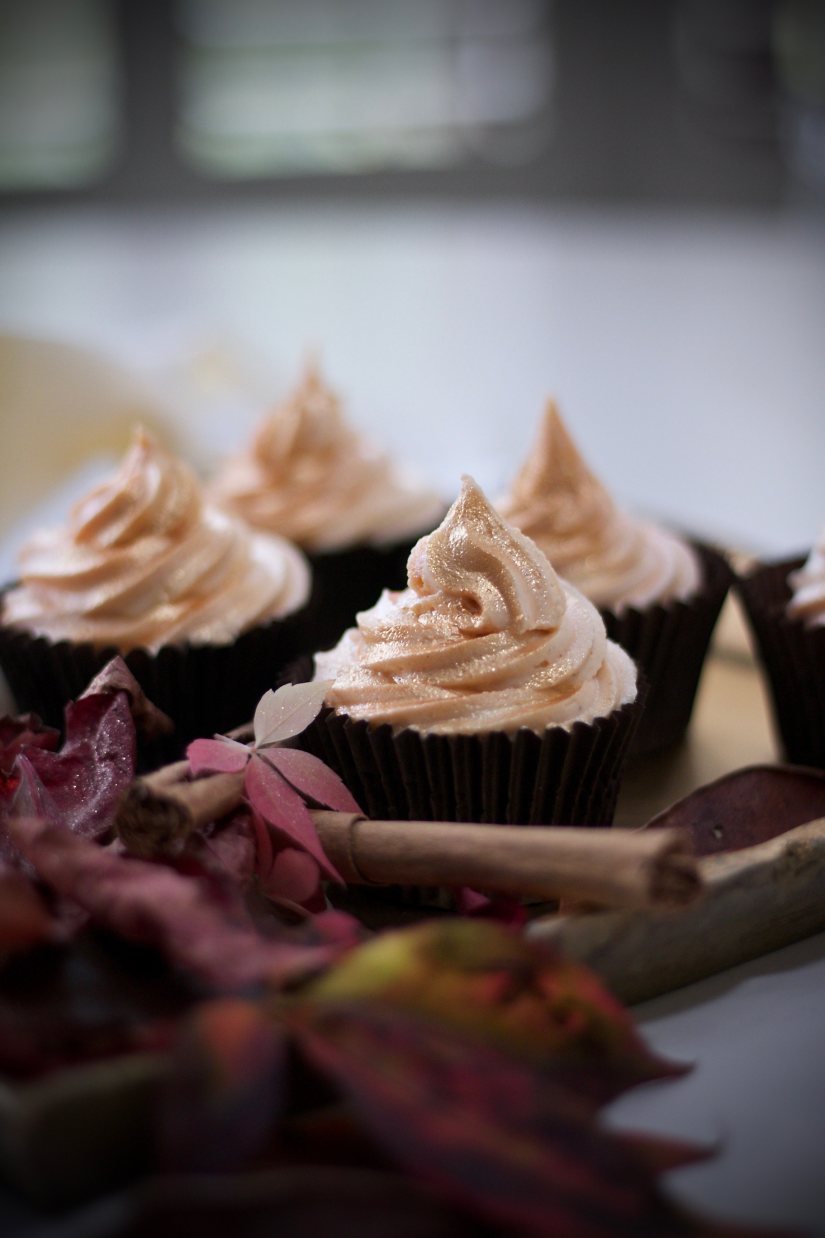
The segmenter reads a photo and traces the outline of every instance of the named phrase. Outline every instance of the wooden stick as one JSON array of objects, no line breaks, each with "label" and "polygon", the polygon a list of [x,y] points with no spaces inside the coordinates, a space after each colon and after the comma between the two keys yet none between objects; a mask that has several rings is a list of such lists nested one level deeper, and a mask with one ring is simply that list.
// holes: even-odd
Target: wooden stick
[{"label": "wooden stick", "polygon": [[825,929],[825,818],[799,826],[760,845],[702,858],[698,865],[705,892],[702,902],[679,911],[603,911],[596,914],[546,917],[534,920],[527,929],[530,936],[552,943],[599,972],[613,992],[625,1002],[637,1002],[665,993]]},{"label": "wooden stick", "polygon": [[682,905],[695,899],[701,889],[687,837],[677,830],[646,832],[599,828],[483,825],[447,822],[375,821],[353,815],[319,811],[312,813],[325,851],[349,884],[469,886],[517,896],[550,899],[574,897],[604,906],[638,907],[656,905]]},{"label": "wooden stick", "polygon": [[[348,883],[383,885],[470,886],[518,896],[551,899],[570,897],[600,905],[630,907],[683,904],[698,896],[700,885],[687,837],[679,831],[666,830],[646,832],[574,827],[521,827],[440,822],[371,821],[359,815],[316,810],[312,813],[324,851]],[[234,810],[242,801],[243,773],[219,774],[185,781],[188,766],[183,762],[136,781],[122,801],[116,822],[119,835],[131,853],[146,855],[180,848],[192,832]]]}]

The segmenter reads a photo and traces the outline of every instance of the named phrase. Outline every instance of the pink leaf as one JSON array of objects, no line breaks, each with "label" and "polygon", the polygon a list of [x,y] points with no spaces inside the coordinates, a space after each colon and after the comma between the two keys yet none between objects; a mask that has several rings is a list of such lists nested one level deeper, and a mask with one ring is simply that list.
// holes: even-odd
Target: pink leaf
[{"label": "pink leaf", "polygon": [[196,775],[204,772],[215,773],[236,773],[243,770],[251,754],[249,747],[235,741],[223,738],[208,739],[202,738],[191,742],[186,751],[192,773]]},{"label": "pink leaf", "polygon": [[360,813],[361,809],[339,777],[316,756],[298,749],[274,748],[267,751],[265,760],[274,765],[297,790],[328,808],[339,811]]},{"label": "pink leaf", "polygon": [[254,735],[256,747],[264,747],[290,738],[302,732],[318,714],[323,705],[324,697],[331,681],[317,681],[297,685],[287,684],[274,691],[269,691],[261,699],[254,714]]},{"label": "pink leaf", "polygon": [[317,862],[307,852],[298,850],[293,847],[284,847],[275,856],[265,883],[262,884],[262,891],[268,897],[275,900],[286,900],[299,906],[318,898],[321,876]]},{"label": "pink leaf", "polygon": [[269,828],[261,815],[253,808],[250,815],[255,838],[256,852],[256,873],[260,882],[265,885],[271,870],[274,858],[274,851],[271,834]]},{"label": "pink leaf", "polygon": [[332,879],[343,883],[342,879],[323,851],[314,823],[306,806],[300,795],[289,786],[280,775],[264,758],[256,754],[246,768],[245,791],[250,804],[270,825],[289,837],[294,843],[314,857],[322,868]]}]

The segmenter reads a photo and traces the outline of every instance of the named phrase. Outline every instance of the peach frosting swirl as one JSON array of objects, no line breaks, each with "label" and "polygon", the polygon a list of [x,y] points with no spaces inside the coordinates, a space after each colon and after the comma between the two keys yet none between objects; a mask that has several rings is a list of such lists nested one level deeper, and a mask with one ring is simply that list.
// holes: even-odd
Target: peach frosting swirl
[{"label": "peach frosting swirl", "polygon": [[801,568],[789,575],[788,582],[793,592],[787,607],[787,614],[792,618],[801,620],[809,626],[825,625],[825,529],[823,529],[808,558]]},{"label": "peach frosting swirl", "polygon": [[560,574],[577,586],[596,606],[620,612],[631,606],[640,608],[692,596],[700,587],[701,571],[697,554],[686,542],[659,526],[636,518],[621,509],[585,463],[559,415],[554,401],[549,401],[536,446],[515,479],[509,494],[497,504],[507,519],[536,542]]},{"label": "peach frosting swirl", "polygon": [[346,423],[338,397],[325,384],[316,365],[310,364],[295,392],[260,425],[248,450],[229,460],[213,485],[216,500],[246,520],[254,528],[284,535],[312,554],[335,551],[357,544],[387,545],[430,529],[445,508],[437,494],[415,483]]},{"label": "peach frosting swirl", "polygon": [[334,649],[316,656],[316,678],[333,680],[326,703],[353,718],[440,734],[470,734],[489,731],[512,732],[524,726],[539,732],[550,726],[569,728],[577,721],[592,722],[636,698],[636,669],[626,653],[607,639],[603,621],[591,603],[559,577],[535,545],[501,518],[472,479],[465,476],[459,496],[439,527],[415,545],[408,562],[409,587],[400,593],[385,591],[374,608],[358,614],[356,628],[348,630]]},{"label": "peach frosting swirl", "polygon": [[297,610],[308,600],[310,581],[309,567],[298,549],[282,539],[252,535],[244,525],[205,503],[198,480],[186,465],[167,454],[149,435],[139,429],[119,470],[73,506],[66,529],[39,533],[21,550],[21,584],[7,593],[2,620],[53,640],[89,641],[98,647],[113,645],[123,652],[139,646],[153,651],[174,642],[219,644],[229,642],[246,629]]}]

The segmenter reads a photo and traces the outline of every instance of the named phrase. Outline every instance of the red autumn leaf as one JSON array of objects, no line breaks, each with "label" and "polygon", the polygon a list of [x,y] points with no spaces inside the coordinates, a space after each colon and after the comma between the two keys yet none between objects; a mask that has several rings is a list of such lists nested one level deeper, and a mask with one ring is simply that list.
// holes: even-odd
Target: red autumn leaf
[{"label": "red autumn leaf", "polygon": [[245,794],[251,805],[269,825],[281,832],[313,857],[327,875],[335,881],[342,882],[340,875],[325,855],[309,810],[300,795],[290,787],[262,754],[255,753],[247,768],[245,780]]},{"label": "red autumn leaf", "polygon": [[[59,743],[59,732],[55,729],[44,726],[36,714],[31,713],[13,718],[8,716],[0,718],[0,780],[10,778],[13,774],[14,761],[19,751],[29,748],[39,748],[53,751]],[[0,785],[0,796],[3,789]]]},{"label": "red autumn leaf", "polygon": [[226,738],[203,739],[195,739],[187,748],[187,756],[193,776],[203,773],[236,773],[242,771],[249,760],[251,752],[248,746]]},{"label": "red autumn leaf", "polygon": [[111,848],[103,848],[61,828],[26,819],[11,819],[7,825],[14,845],[46,884],[87,911],[92,920],[129,940],[154,946],[171,962],[217,988],[231,989],[262,981],[279,984],[314,971],[329,959],[333,948],[315,947],[259,936],[238,907],[230,907],[206,881],[175,872],[171,868],[123,856]]},{"label": "red autumn leaf", "polygon": [[488,920],[448,919],[421,924],[410,929],[382,933],[364,943],[309,987],[308,999],[319,1002],[365,1002],[414,1013],[461,1032],[470,1040],[491,1045],[535,1062],[587,1094],[594,1106],[601,1104],[640,1082],[685,1073],[681,1066],[659,1059],[647,1048],[627,1013],[591,971]]},{"label": "red autumn leaf", "polygon": [[159,1107],[160,1163],[165,1170],[200,1172],[225,1171],[241,1166],[266,1146],[282,1114],[284,1090],[285,1036],[279,1025],[252,1002],[227,998],[202,1004],[183,1025],[174,1048]]},{"label": "red autumn leaf", "polygon": [[174,723],[169,717],[149,700],[142,688],[122,657],[116,656],[110,660],[92,680],[82,695],[81,700],[89,695],[123,693],[127,696],[132,717],[137,729],[145,738],[150,739],[169,734],[174,730]]},{"label": "red autumn leaf", "polygon": [[119,800],[134,777],[136,748],[134,724],[130,715],[128,699],[124,693],[88,695],[66,707],[66,739],[58,752],[29,746],[17,756],[16,771],[24,777],[12,809],[19,814],[35,812],[83,837],[98,837],[110,829]]},{"label": "red autumn leaf", "polygon": [[318,1009],[300,1026],[301,1045],[316,1068],[334,1080],[379,1145],[404,1168],[482,1220],[525,1233],[590,1238],[622,1232],[653,1236],[709,1232],[672,1208],[658,1189],[649,1154],[639,1155],[632,1142],[595,1125],[589,1108],[572,1092],[547,1079],[538,1067],[472,1042],[452,1030],[394,1012],[359,1006]]},{"label": "red autumn leaf", "polygon": [[316,756],[298,749],[271,748],[266,751],[265,760],[275,766],[295,789],[323,806],[337,811],[361,813],[361,809],[337,774]]},{"label": "red autumn leaf", "polygon": [[809,821],[825,816],[825,773],[811,769],[788,766],[753,766],[734,771],[696,790],[652,819],[645,828],[682,828],[691,832],[696,854],[705,855],[737,850],[767,841]]}]

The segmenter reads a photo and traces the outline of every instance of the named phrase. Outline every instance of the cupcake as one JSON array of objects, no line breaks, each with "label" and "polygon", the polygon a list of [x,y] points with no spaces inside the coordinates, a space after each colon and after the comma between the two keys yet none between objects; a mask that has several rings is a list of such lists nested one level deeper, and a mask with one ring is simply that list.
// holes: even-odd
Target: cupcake
[{"label": "cupcake", "polygon": [[347,424],[338,398],[325,384],[316,365],[310,364],[296,390],[260,424],[248,449],[228,461],[216,479],[213,490],[216,500],[246,521],[254,530],[285,536],[302,548],[312,564],[319,596],[316,649],[330,644],[353,619],[356,611],[371,604],[382,587],[403,587],[407,555],[416,539],[440,519],[445,506],[436,494],[415,483]]},{"label": "cupcake", "polygon": [[409,586],[402,592],[384,591],[375,607],[362,613],[333,649],[315,656],[315,678],[330,681],[325,711],[308,734],[309,745],[338,771],[364,809],[374,817],[533,824],[540,823],[610,824],[624,756],[638,713],[636,670],[628,655],[608,639],[599,613],[578,590],[558,577],[546,558],[528,538],[506,524],[471,478],[464,478],[460,495],[437,530],[418,541],[408,561]]},{"label": "cupcake", "polygon": [[150,699],[175,720],[177,742],[241,724],[251,717],[256,701],[274,680],[278,667],[296,655],[308,610],[311,572],[300,551],[283,539],[251,534],[246,526],[206,502],[194,473],[139,429],[119,471],[73,506],[65,528],[38,534],[19,553],[20,580],[0,598],[0,662],[21,710],[36,710],[49,724],[60,725],[64,703],[76,696],[114,653],[121,653]]},{"label": "cupcake", "polygon": [[809,556],[760,565],[739,580],[737,586],[755,637],[757,649],[769,683],[775,725],[786,759],[794,763],[825,768],[825,533],[824,529]]},{"label": "cupcake", "polygon": [[548,405],[535,448],[498,506],[505,517],[535,541],[561,575],[577,587],[600,609],[609,636],[629,652],[644,673],[649,688],[644,712],[632,746],[635,754],[667,748],[682,738],[689,722],[701,670],[718,615],[733,576],[725,557],[708,547],[686,541],[658,525],[634,517],[620,507],[582,459],[552,401]]}]

